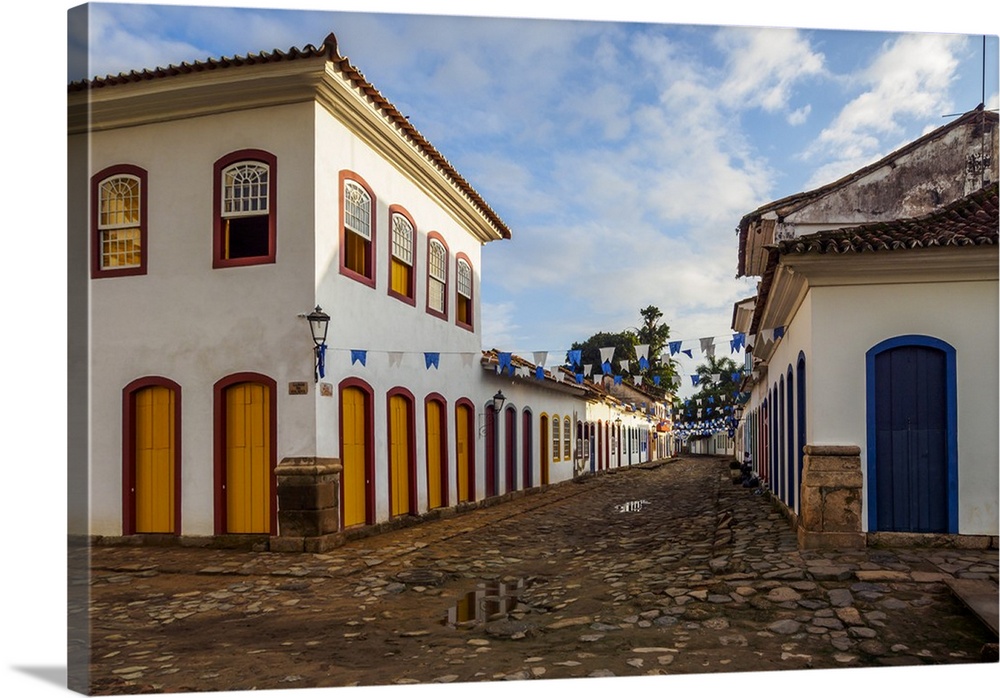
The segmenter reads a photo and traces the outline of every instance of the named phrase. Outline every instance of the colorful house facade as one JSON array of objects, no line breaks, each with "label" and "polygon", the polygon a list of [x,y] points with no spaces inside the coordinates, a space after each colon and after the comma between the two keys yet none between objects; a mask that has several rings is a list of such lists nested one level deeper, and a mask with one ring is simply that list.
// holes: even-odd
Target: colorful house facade
[{"label": "colorful house facade", "polygon": [[831,185],[770,203],[743,218],[740,225],[739,274],[760,277],[757,296],[735,306],[733,329],[747,334],[753,366],[743,389],[751,394],[742,416],[737,452],[748,453],[766,486],[796,524],[801,546],[856,546],[879,540],[932,541],[931,535],[965,545],[996,545],[998,526],[998,465],[996,444],[998,363],[997,210],[997,115],[979,108]]}]

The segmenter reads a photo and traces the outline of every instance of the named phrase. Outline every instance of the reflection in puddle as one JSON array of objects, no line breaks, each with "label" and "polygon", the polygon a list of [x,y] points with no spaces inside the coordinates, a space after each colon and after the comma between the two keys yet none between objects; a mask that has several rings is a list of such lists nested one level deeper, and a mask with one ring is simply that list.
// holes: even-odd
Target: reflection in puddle
[{"label": "reflection in puddle", "polygon": [[520,579],[513,583],[490,582],[479,585],[476,590],[469,592],[456,603],[447,613],[447,617],[443,622],[450,626],[472,622],[481,623],[494,618],[499,614],[505,614],[514,609],[518,602],[518,595],[525,587],[525,579]]},{"label": "reflection in puddle", "polygon": [[638,512],[646,505],[650,503],[648,500],[634,500],[617,506],[616,508],[619,513]]}]

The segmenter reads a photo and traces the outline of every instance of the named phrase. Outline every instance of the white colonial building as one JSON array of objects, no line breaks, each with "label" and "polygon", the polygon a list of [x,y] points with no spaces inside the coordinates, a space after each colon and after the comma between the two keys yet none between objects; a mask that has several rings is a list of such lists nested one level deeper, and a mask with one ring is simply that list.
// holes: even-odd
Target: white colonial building
[{"label": "white colonial building", "polygon": [[979,107],[863,169],[826,186],[768,204],[744,217],[740,225],[739,274],[760,277],[757,296],[735,305],[733,329],[747,334],[754,365],[744,389],[750,392],[738,441],[740,455],[748,451],[760,476],[795,520],[802,545],[856,545],[879,538],[935,534],[995,545],[998,528],[997,386],[998,382],[997,116]]},{"label": "white colonial building", "polygon": [[[70,221],[71,365],[83,412],[71,420],[75,485],[87,491],[86,506],[71,510],[71,531],[96,536],[267,536],[286,549],[321,548],[336,534],[572,477],[576,444],[565,437],[585,411],[587,389],[549,380],[502,388],[507,398],[501,421],[490,414],[499,383],[481,368],[481,246],[511,237],[507,226],[465,179],[338,51],[332,33],[321,46],[185,64],[74,83],[69,86],[70,206],[77,214]],[[316,310],[328,316],[327,334],[314,344],[306,317]]]}]

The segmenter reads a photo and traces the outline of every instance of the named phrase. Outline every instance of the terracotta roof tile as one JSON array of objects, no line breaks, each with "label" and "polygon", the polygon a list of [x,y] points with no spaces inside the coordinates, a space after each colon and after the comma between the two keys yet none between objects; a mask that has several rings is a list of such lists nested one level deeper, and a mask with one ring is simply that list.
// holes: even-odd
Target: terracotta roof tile
[{"label": "terracotta roof tile", "polygon": [[917,150],[926,143],[936,139],[954,128],[978,119],[996,123],[998,120],[997,112],[986,110],[981,103],[974,109],[962,115],[953,121],[938,128],[888,154],[884,157],[835,181],[809,191],[797,193],[771,202],[760,207],[742,218],[737,228],[739,239],[737,267],[737,277],[745,276],[749,262],[745,257],[748,234],[751,225],[768,213],[773,213],[782,218],[810,203],[879,169],[906,154]]},{"label": "terracotta roof tile", "polygon": [[820,232],[776,243],[779,254],[809,253],[854,253],[891,250],[953,246],[998,245],[998,187],[995,183],[933,213],[919,217]]},{"label": "terracotta roof tile", "polygon": [[919,217],[820,232],[768,246],[768,260],[758,288],[757,300],[749,334],[756,334],[770,293],[779,259],[782,255],[808,253],[843,254],[941,247],[963,247],[997,245],[1000,225],[998,217],[998,184],[994,183],[933,213]]}]

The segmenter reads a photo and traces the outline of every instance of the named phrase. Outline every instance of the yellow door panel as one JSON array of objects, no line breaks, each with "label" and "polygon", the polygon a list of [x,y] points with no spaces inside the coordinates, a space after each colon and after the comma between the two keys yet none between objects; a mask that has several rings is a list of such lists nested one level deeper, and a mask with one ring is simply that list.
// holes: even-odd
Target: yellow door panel
[{"label": "yellow door panel", "polygon": [[174,395],[171,389],[161,386],[153,386],[136,392],[134,421],[136,450],[135,457],[135,531],[141,533],[174,533],[174,474],[175,463],[174,442]]},{"label": "yellow door panel", "polygon": [[270,397],[268,387],[258,384],[247,383],[233,386],[226,390],[226,451],[227,531],[231,533],[270,533],[271,488],[270,483]]},{"label": "yellow door panel", "polygon": [[390,397],[390,490],[391,494],[390,511],[390,516],[409,513],[409,444],[407,400],[399,395]]},{"label": "yellow door panel", "polygon": [[345,527],[366,523],[366,467],[367,463],[366,424],[365,394],[358,388],[347,388],[342,391],[341,403],[343,426],[342,460],[343,496],[343,514]]},{"label": "yellow door panel", "polygon": [[469,501],[473,499],[470,490],[469,463],[469,445],[468,441],[469,425],[469,411],[467,407],[461,406],[456,409],[456,452],[457,456],[456,469],[458,498],[459,502]]},{"label": "yellow door panel", "polygon": [[426,426],[428,495],[428,506],[432,509],[442,506],[442,450],[441,407],[438,402],[431,401],[427,403]]}]

